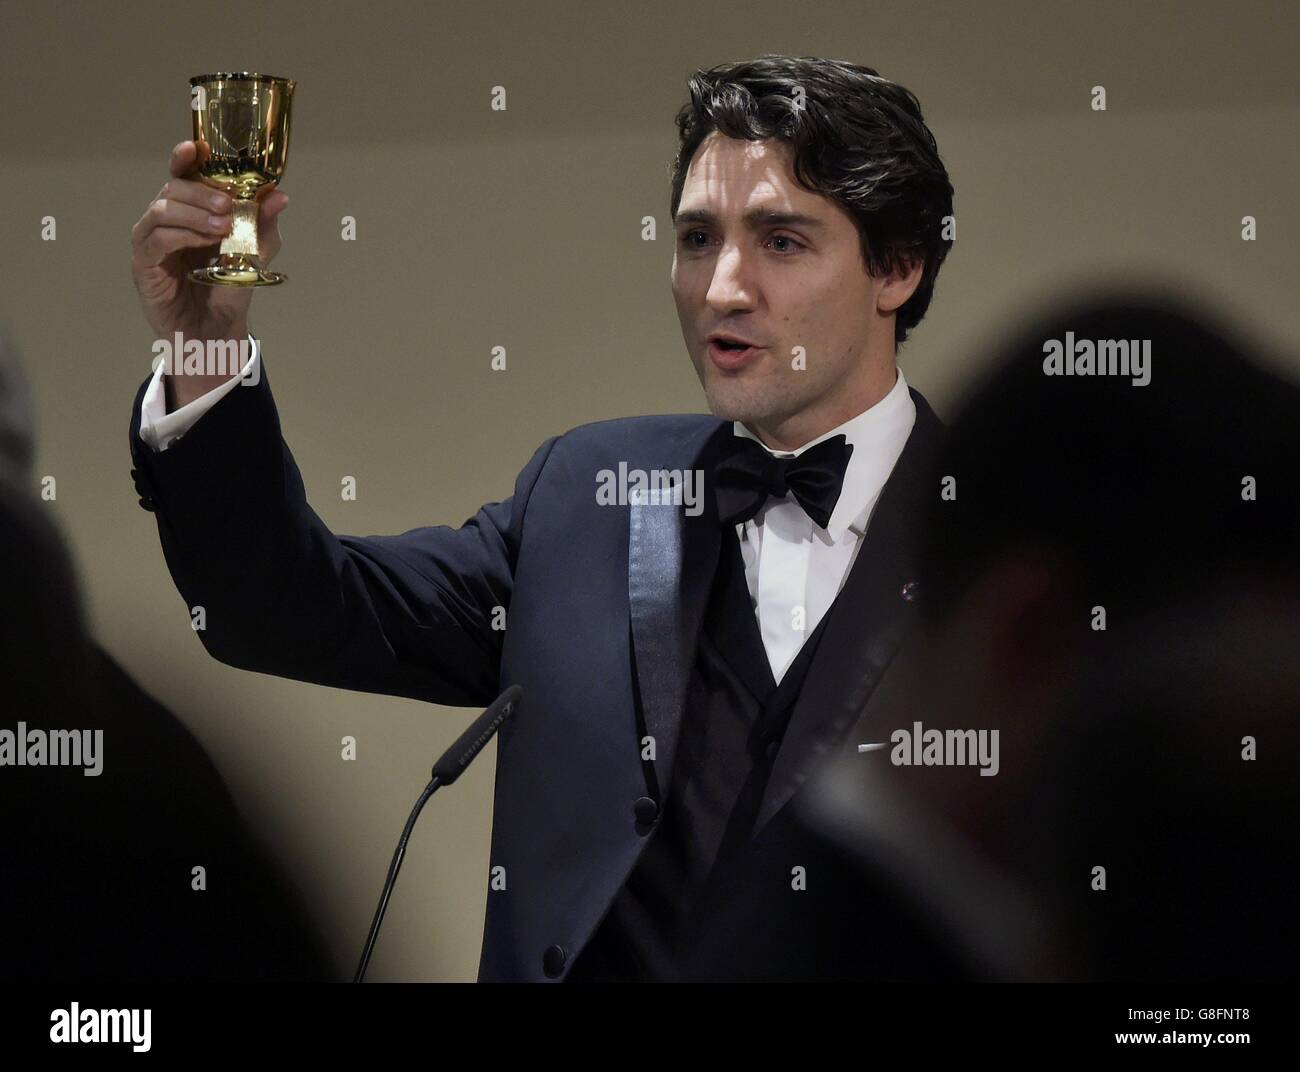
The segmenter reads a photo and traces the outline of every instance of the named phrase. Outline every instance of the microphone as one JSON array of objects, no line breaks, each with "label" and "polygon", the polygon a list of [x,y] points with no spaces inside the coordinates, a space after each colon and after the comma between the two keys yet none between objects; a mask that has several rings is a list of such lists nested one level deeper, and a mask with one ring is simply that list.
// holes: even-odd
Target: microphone
[{"label": "microphone", "polygon": [[414,806],[397,845],[353,982],[358,983],[363,981],[374,946],[405,852],[407,843],[424,804],[437,788],[453,783],[468,766],[517,707],[523,689],[518,685],[512,685],[503,692],[463,733],[433,766],[431,780]]}]

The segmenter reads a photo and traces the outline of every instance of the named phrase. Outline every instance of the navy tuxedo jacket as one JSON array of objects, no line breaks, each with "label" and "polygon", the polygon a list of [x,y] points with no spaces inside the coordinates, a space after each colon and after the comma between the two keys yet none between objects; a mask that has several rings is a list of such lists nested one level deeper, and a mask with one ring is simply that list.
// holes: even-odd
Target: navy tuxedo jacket
[{"label": "navy tuxedo jacket", "polygon": [[[510,684],[523,686],[522,702],[500,731],[490,863],[505,868],[507,889],[489,892],[479,981],[545,981],[560,978],[596,928],[647,843],[648,830],[634,813],[634,801],[668,786],[697,637],[720,548],[721,530],[708,497],[700,515],[656,503],[599,505],[595,489],[601,469],[690,470],[732,425],[707,415],[648,416],[591,423],[544,441],[519,475],[509,499],[486,505],[460,527],[431,526],[392,536],[335,536],[308,505],[300,473],[283,438],[264,363],[259,384],[238,387],[165,451],[156,454],[137,437],[143,383],[133,403],[130,442],[141,505],[154,511],[168,568],[187,605],[207,607],[207,627],[198,634],[210,655],[234,667],[341,688],[415,698],[449,706],[485,706]],[[773,769],[755,835],[766,838],[818,760],[840,746],[886,670],[911,620],[916,581],[912,552],[922,496],[930,494],[928,462],[944,429],[923,397],[913,389],[918,418],[879,500],[853,569],[835,605]],[[854,975],[853,966],[829,967],[811,947],[846,949],[842,935],[802,936],[794,916],[778,924],[760,897],[753,924],[776,944],[757,959],[752,976]],[[774,867],[788,875],[790,854],[810,850],[792,826],[775,839]],[[645,735],[655,738],[655,787],[647,787],[640,753]],[[828,917],[803,903],[797,919],[825,928]],[[734,945],[718,948],[719,976],[736,963]],[[805,954],[814,959],[797,968],[780,961]]]}]

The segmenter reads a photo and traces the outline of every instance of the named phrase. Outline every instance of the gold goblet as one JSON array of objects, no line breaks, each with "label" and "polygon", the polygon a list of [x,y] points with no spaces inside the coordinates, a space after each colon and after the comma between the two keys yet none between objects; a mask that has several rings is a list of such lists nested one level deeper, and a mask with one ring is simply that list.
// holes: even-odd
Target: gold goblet
[{"label": "gold goblet", "polygon": [[204,183],[227,193],[233,198],[232,228],[221,244],[215,264],[189,272],[190,280],[211,285],[245,286],[275,285],[287,280],[282,273],[270,272],[262,266],[258,238],[258,204],[281,181],[287,158],[294,81],[253,72],[203,74],[190,79],[192,91],[193,138],[197,144],[199,176]]}]

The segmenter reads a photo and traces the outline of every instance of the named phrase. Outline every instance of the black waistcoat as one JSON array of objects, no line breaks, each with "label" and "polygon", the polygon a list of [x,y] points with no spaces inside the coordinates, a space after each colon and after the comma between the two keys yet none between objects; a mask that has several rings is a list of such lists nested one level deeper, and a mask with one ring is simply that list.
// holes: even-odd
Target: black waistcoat
[{"label": "black waistcoat", "polygon": [[593,936],[571,967],[565,981],[671,981],[690,976],[692,914],[708,890],[725,884],[749,842],[772,765],[830,613],[829,608],[777,685],[772,673],[745,577],[736,530],[729,525],[722,535],[722,546],[688,686],[681,741],[662,815],[648,845]]}]

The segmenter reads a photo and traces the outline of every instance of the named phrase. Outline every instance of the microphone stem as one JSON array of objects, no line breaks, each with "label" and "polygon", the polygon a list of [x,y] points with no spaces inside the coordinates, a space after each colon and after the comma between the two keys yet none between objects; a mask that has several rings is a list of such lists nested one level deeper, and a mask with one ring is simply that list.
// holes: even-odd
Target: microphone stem
[{"label": "microphone stem", "polygon": [[413,808],[400,838],[389,869],[380,900],[373,918],[363,951],[353,982],[358,983],[363,981],[373,949],[405,852],[407,843],[420,813],[427,800],[440,785],[440,780],[436,775],[426,787]]}]

